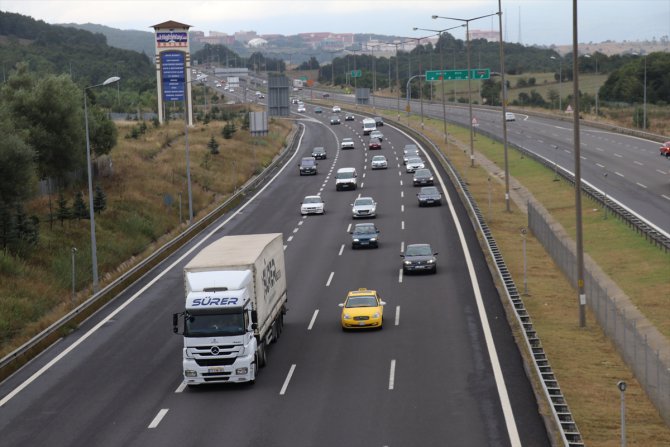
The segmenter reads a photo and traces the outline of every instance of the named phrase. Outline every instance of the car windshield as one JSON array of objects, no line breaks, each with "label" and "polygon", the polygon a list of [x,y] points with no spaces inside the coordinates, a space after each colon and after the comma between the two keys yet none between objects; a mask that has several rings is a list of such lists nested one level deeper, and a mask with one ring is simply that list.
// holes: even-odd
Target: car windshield
[{"label": "car windshield", "polygon": [[425,187],[420,190],[420,194],[429,195],[436,195],[438,192],[436,187]]},{"label": "car windshield", "polygon": [[430,170],[426,169],[418,169],[415,173],[415,177],[430,177],[431,175]]},{"label": "car windshield", "polygon": [[372,225],[357,225],[355,228],[354,232],[357,234],[375,234],[376,232],[376,228]]},{"label": "car windshield", "polygon": [[372,307],[377,307],[378,305],[377,300],[375,296],[350,296],[347,301],[346,308]]},{"label": "car windshield", "polygon": [[372,161],[386,161],[385,157],[383,156],[374,156],[372,159]]},{"label": "car windshield", "polygon": [[322,148],[315,148],[313,151],[313,153],[320,154],[320,153],[324,153],[326,151]]},{"label": "car windshield", "polygon": [[368,205],[372,205],[374,203],[372,199],[373,198],[361,198],[356,200],[355,199],[354,206]]},{"label": "car windshield", "polygon": [[241,313],[219,314],[206,314],[190,315],[185,321],[185,328],[184,335],[192,337],[207,337],[222,336],[241,335],[245,333],[244,315]]},{"label": "car windshield", "polygon": [[312,159],[303,159],[301,163],[302,163],[303,166],[313,166],[315,163],[316,162]]},{"label": "car windshield", "polygon": [[409,163],[413,163],[411,164],[418,163],[423,163],[421,159],[419,158],[410,158],[409,161]]},{"label": "car windshield", "polygon": [[305,197],[303,203],[311,204],[309,203],[321,203],[321,198],[319,197]]},{"label": "car windshield", "polygon": [[340,179],[347,179],[352,178],[354,177],[354,173],[349,171],[345,172],[338,172],[337,174],[337,178]]},{"label": "car windshield", "polygon": [[353,142],[353,139],[351,138],[345,138],[341,141],[344,143],[348,143]]},{"label": "car windshield", "polygon": [[430,245],[411,245],[406,248],[405,256],[430,256],[433,254]]}]

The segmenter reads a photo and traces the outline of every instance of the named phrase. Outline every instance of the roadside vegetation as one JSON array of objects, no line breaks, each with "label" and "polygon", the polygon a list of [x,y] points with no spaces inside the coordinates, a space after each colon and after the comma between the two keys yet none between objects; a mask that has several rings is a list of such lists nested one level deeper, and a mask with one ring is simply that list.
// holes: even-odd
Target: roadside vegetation
[{"label": "roadside vegetation", "polygon": [[[105,206],[96,215],[96,230],[100,278],[102,286],[121,274],[185,228],[188,215],[184,129],[184,121],[172,121],[156,128],[151,122],[118,122],[118,143],[110,152],[96,183],[104,193]],[[0,255],[0,356],[4,355],[54,321],[90,295],[91,274],[90,225],[88,218],[88,197],[85,179],[81,177],[56,193],[35,196],[24,203],[26,214],[37,216],[41,222],[38,240],[19,254],[5,250]],[[251,137],[248,131],[243,129],[246,108],[232,105],[227,111],[228,121],[210,120],[208,124],[201,123],[188,130],[194,213],[196,220],[221,203],[250,178],[268,165],[282,147],[292,124],[284,120],[271,120],[268,136]],[[72,297],[72,248],[78,249],[74,255],[76,296]],[[225,127],[235,129],[228,140],[222,135]]]}]

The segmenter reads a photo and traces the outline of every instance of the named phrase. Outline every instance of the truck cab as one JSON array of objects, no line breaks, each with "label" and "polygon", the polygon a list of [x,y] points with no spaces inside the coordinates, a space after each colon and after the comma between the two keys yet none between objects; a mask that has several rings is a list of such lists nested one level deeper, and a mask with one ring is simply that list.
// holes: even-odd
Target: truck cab
[{"label": "truck cab", "polygon": [[253,276],[250,270],[225,272],[225,281],[220,272],[208,272],[186,273],[186,280],[188,289],[185,312],[173,316],[174,331],[178,332],[179,315],[183,317],[183,333],[184,338],[183,357],[183,368],[184,380],[187,385],[222,382],[246,382],[255,380],[258,366],[255,356],[257,348],[257,342],[254,332],[256,325],[253,318],[251,299],[253,284]]},{"label": "truck cab", "polygon": [[376,123],[374,119],[370,118],[364,118],[362,122],[363,129],[363,133],[364,135],[368,135],[373,131],[377,130]]}]

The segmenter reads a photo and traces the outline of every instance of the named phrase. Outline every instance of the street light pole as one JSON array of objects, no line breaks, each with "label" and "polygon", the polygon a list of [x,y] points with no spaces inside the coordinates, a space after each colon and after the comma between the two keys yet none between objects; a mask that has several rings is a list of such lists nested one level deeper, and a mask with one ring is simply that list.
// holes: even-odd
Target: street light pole
[{"label": "street light pole", "polygon": [[493,13],[477,17],[466,19],[433,15],[432,18],[435,19],[439,18],[443,19],[460,21],[465,23],[466,27],[467,57],[468,98],[469,110],[470,132],[470,151],[471,167],[474,167],[474,134],[473,117],[471,91],[471,79],[472,75],[471,68],[471,51],[469,31],[469,23],[476,20],[497,15],[497,13]]},{"label": "street light pole", "polygon": [[503,133],[504,153],[505,188],[505,193],[506,211],[510,213],[509,173],[508,150],[507,120],[506,118],[507,112],[506,108],[507,104],[507,89],[505,77],[505,63],[502,19],[501,0],[498,0],[499,36],[500,69],[501,75],[502,114]]},{"label": "street light pole", "polygon": [[[559,112],[562,112],[562,57],[558,57],[559,63]],[[556,60],[557,59],[555,56],[551,56],[550,59]]]},{"label": "street light pole", "polygon": [[88,176],[89,204],[89,208],[91,244],[92,276],[94,293],[98,292],[99,288],[98,276],[97,253],[97,245],[95,229],[95,216],[93,198],[92,175],[90,140],[87,107],[87,90],[101,86],[105,86],[119,81],[120,77],[114,76],[105,80],[103,83],[84,88],[84,108],[86,139],[87,168]]}]

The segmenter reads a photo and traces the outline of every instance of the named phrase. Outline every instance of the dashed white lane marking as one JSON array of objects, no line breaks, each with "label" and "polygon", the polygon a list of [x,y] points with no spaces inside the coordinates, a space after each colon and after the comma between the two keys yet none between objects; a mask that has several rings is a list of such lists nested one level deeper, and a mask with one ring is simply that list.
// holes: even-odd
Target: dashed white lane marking
[{"label": "dashed white lane marking", "polygon": [[621,177],[625,177],[624,175],[620,173],[615,171],[615,174]]},{"label": "dashed white lane marking", "polygon": [[644,164],[638,161],[634,161],[635,164],[640,166],[644,166]]},{"label": "dashed white lane marking", "polygon": [[292,235],[288,237],[287,240],[289,242],[291,242],[293,238],[293,235]]},{"label": "dashed white lane marking", "polygon": [[403,268],[399,269],[398,282],[401,283],[402,283],[403,279],[403,269],[401,269]]},{"label": "dashed white lane marking", "polygon": [[405,222],[403,221],[401,221],[401,229],[404,230],[405,228]]},{"label": "dashed white lane marking", "polygon": [[296,364],[292,364],[290,369],[286,378],[279,394],[284,395],[287,389],[289,383],[295,370],[296,366]]},{"label": "dashed white lane marking", "polygon": [[400,180],[400,186],[403,186],[403,182],[404,181]]},{"label": "dashed white lane marking", "polygon": [[661,174],[666,175],[667,173],[667,172],[657,169],[656,168],[656,172],[660,173]]},{"label": "dashed white lane marking", "polygon": [[596,146],[596,150],[601,151],[599,152],[604,152],[604,149],[597,147]]},{"label": "dashed white lane marking", "polygon": [[662,195],[662,197],[670,201],[670,197],[665,195]]},{"label": "dashed white lane marking", "polygon": [[394,358],[392,361],[391,359],[389,378],[389,390],[393,390],[394,389],[395,375],[396,361]]},{"label": "dashed white lane marking", "polygon": [[397,326],[399,325],[400,311],[400,305],[396,306],[395,321],[395,326]]},{"label": "dashed white lane marking", "polygon": [[597,166],[601,168],[604,168],[605,166],[599,163],[596,163]]},{"label": "dashed white lane marking", "polygon": [[331,272],[327,281],[326,286],[327,287],[329,287],[334,275],[334,272]]},{"label": "dashed white lane marking", "polygon": [[404,212],[404,205],[405,204],[401,205],[401,212]]},{"label": "dashed white lane marking", "polygon": [[623,158],[623,156],[617,153],[614,153],[613,155],[619,158]]},{"label": "dashed white lane marking", "polygon": [[405,197],[404,196],[404,191],[401,191],[401,198]]},{"label": "dashed white lane marking", "polygon": [[348,234],[351,230],[351,225],[353,224],[349,223],[347,227],[346,233],[347,232]]},{"label": "dashed white lane marking", "polygon": [[647,189],[647,185],[646,187],[645,185],[638,182],[636,182],[637,185],[645,189]]},{"label": "dashed white lane marking", "polygon": [[405,245],[404,241],[401,241],[401,243],[400,250],[402,254],[404,251],[404,245]]},{"label": "dashed white lane marking", "polygon": [[[303,224],[304,220],[302,220],[298,222],[298,225],[301,226]],[[303,219],[305,218],[304,216]]]},{"label": "dashed white lane marking", "polygon": [[319,309],[316,309],[314,312],[312,317],[308,326],[308,330],[312,330],[314,324],[316,319],[319,312]]},{"label": "dashed white lane marking", "polygon": [[169,410],[170,409],[161,409],[155,417],[151,422],[148,427],[149,429],[153,429],[157,427],[165,416]]},{"label": "dashed white lane marking", "polygon": [[298,232],[299,228],[294,228],[293,231],[294,234]]},{"label": "dashed white lane marking", "polygon": [[343,252],[343,250],[345,246],[346,245],[342,244],[338,254],[338,256],[341,256]]},{"label": "dashed white lane marking", "polygon": [[175,393],[182,393],[186,387],[188,385],[183,381],[182,381],[175,391]]}]

